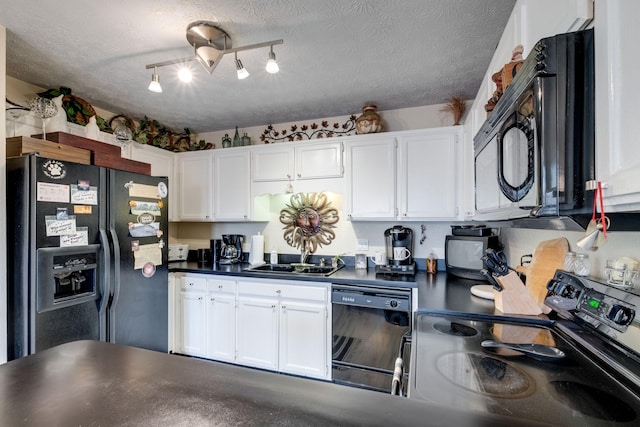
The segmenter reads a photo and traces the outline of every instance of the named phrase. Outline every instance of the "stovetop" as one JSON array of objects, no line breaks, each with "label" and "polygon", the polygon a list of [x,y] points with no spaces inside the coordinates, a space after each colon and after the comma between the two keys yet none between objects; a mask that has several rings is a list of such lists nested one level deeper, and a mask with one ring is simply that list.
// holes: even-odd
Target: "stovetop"
[{"label": "stovetop", "polygon": [[[416,319],[411,360],[421,360],[410,371],[409,397],[455,408],[461,407],[482,412],[514,416],[523,420],[543,422],[560,425],[637,425],[640,420],[640,399],[622,384],[615,380],[595,363],[569,338],[547,326],[531,324],[524,325],[496,320],[483,320],[438,314],[418,313]],[[514,343],[536,343],[554,346],[564,352],[565,357],[557,361],[540,361],[511,350],[492,350],[482,348],[481,344],[485,339]]]},{"label": "stovetop", "polygon": [[[640,304],[640,295],[621,291],[604,284],[559,271],[548,287],[550,293],[546,304],[555,309],[548,318],[505,316],[485,310],[469,313],[444,309],[423,310],[416,313],[413,332],[412,361],[409,377],[409,397],[438,403],[452,408],[463,407],[484,413],[507,414],[525,420],[561,425],[640,425],[640,324],[635,313]],[[481,344],[484,340],[528,344],[534,343],[550,345],[564,352],[565,357],[556,361],[541,361],[511,350],[483,348]],[[450,303],[454,309],[461,305]],[[458,295],[457,300],[466,296]]]}]

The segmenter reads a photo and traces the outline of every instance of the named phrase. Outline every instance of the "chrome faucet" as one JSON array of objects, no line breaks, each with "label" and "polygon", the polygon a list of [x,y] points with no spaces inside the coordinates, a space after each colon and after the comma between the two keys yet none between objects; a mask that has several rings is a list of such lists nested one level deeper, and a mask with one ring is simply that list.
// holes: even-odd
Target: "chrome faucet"
[{"label": "chrome faucet", "polygon": [[306,261],[309,256],[309,250],[305,247],[307,246],[303,244],[301,251],[300,263],[302,264],[306,263]]}]

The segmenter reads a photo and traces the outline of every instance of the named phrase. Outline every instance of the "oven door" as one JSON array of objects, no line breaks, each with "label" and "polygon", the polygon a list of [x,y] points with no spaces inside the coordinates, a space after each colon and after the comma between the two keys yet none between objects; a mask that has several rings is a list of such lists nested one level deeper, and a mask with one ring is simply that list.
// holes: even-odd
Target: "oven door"
[{"label": "oven door", "polygon": [[[410,292],[359,287],[334,286],[332,292],[332,333],[333,337],[332,352],[332,377],[334,382],[388,393],[391,391],[396,358],[404,356],[408,359],[408,346],[411,332],[411,313]],[[408,360],[403,363],[408,368]]]},{"label": "oven door", "polygon": [[540,207],[539,185],[539,145],[536,120],[539,102],[534,97],[539,79],[535,79],[533,83],[503,115],[486,139],[475,144],[476,219],[506,219],[526,217]]}]

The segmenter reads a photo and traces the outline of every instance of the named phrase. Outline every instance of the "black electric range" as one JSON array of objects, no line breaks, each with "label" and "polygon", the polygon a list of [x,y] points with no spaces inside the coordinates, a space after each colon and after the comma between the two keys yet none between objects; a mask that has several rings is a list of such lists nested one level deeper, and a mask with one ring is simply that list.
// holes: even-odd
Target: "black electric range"
[{"label": "black electric range", "polygon": [[[483,310],[472,312],[437,310],[421,310],[415,315],[408,397],[455,408],[461,408],[479,412],[514,416],[522,420],[559,425],[640,425],[640,322],[635,313],[640,305],[640,295],[618,289],[603,283],[558,271],[549,285],[550,294],[545,303],[554,309],[549,318],[503,316]],[[549,360],[508,349],[484,348],[482,343],[490,340],[509,343],[546,345],[561,351],[560,358]]]}]

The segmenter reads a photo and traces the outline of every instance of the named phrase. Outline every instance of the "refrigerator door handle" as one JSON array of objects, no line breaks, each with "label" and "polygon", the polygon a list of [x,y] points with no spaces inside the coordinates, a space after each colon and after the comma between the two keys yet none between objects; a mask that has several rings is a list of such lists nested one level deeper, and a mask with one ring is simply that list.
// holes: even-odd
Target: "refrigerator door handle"
[{"label": "refrigerator door handle", "polygon": [[110,309],[110,319],[111,325],[109,333],[109,341],[115,343],[115,328],[113,324],[115,320],[113,315],[120,293],[120,251],[119,240],[115,228],[110,227],[109,232],[113,248],[113,259],[112,272],[113,278],[111,282],[109,311]]},{"label": "refrigerator door handle", "polygon": [[101,291],[102,293],[99,306],[100,330],[100,341],[107,341],[107,312],[109,305],[111,281],[111,252],[107,232],[102,228],[99,229],[99,237],[102,249],[103,258],[102,261],[103,279]]}]

